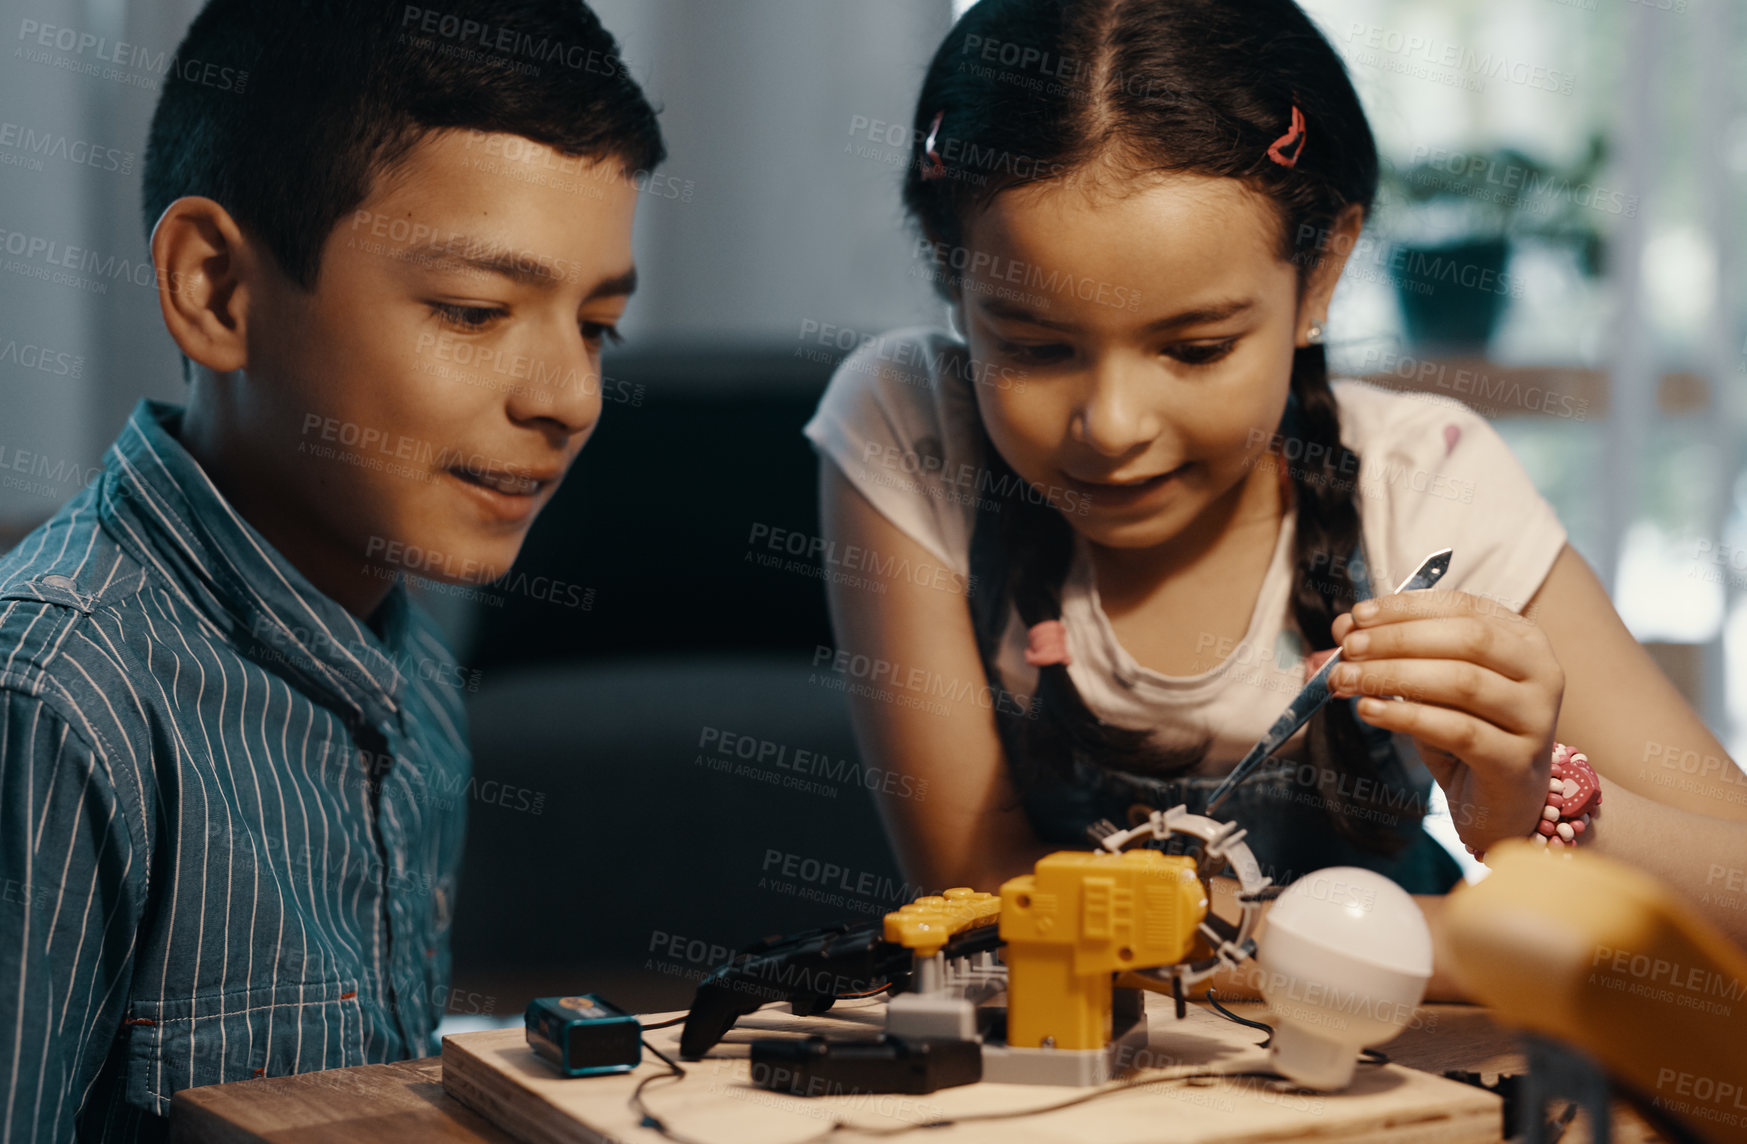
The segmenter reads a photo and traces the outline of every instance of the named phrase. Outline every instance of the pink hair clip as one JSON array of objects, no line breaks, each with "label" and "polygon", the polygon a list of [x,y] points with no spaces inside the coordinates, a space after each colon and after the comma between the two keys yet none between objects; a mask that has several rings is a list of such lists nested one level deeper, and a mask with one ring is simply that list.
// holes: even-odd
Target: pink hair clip
[{"label": "pink hair clip", "polygon": [[944,114],[944,109],[936,112],[924,144],[925,153],[928,161],[921,169],[920,176],[923,181],[944,177],[946,173],[946,168],[936,148],[936,142]]},{"label": "pink hair clip", "polygon": [[1057,619],[1037,623],[1029,629],[1025,660],[1030,666],[1071,665],[1072,659],[1067,648],[1067,632],[1064,624]]},{"label": "pink hair clip", "polygon": [[1286,168],[1294,168],[1303,151],[1307,131],[1305,119],[1299,107],[1294,103],[1291,108],[1291,117],[1288,131],[1273,142],[1267,152],[1269,158]]}]

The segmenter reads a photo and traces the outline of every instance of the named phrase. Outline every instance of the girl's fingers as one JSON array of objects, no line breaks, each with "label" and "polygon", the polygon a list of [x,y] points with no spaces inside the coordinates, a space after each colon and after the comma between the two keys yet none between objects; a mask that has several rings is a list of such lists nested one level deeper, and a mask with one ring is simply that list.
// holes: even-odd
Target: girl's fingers
[{"label": "girl's fingers", "polygon": [[1379,629],[1412,621],[1469,617],[1497,632],[1539,633],[1539,627],[1532,621],[1496,601],[1458,590],[1426,589],[1387,595],[1356,603],[1349,613],[1354,627],[1361,630]]},{"label": "girl's fingers", "polygon": [[1354,662],[1384,659],[1426,659],[1459,660],[1490,669],[1514,681],[1523,681],[1546,669],[1551,652],[1544,639],[1534,640],[1525,632],[1511,631],[1479,617],[1458,615],[1355,628],[1342,642],[1343,658]]},{"label": "girl's fingers", "polygon": [[1459,660],[1419,659],[1393,659],[1338,663],[1330,677],[1331,688],[1337,696],[1401,697],[1412,702],[1445,708],[1475,716],[1513,734],[1530,734],[1547,722],[1547,710],[1536,691],[1487,668]]},{"label": "girl's fingers", "polygon": [[1358,626],[1363,627],[1409,619],[1426,618],[1463,614],[1502,615],[1512,619],[1522,618],[1497,603],[1463,591],[1432,588],[1378,596],[1355,603],[1350,612]]},{"label": "girl's fingers", "polygon": [[1359,716],[1368,723],[1392,731],[1399,731],[1464,761],[1483,785],[1517,782],[1521,776],[1490,774],[1483,761],[1489,759],[1509,759],[1521,752],[1521,743],[1515,736],[1484,720],[1457,710],[1405,700],[1363,699],[1360,703]]}]

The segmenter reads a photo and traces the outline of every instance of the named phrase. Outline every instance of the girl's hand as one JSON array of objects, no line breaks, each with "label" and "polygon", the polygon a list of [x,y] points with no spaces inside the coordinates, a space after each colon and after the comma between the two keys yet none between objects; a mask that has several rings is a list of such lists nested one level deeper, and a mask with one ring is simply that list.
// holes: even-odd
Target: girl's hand
[{"label": "girl's hand", "polygon": [[1410,735],[1424,763],[1445,792],[1458,833],[1466,845],[1481,850],[1504,838],[1525,837],[1534,830],[1548,794],[1552,746],[1566,679],[1547,637],[1536,623],[1492,601],[1465,592],[1433,589],[1389,595],[1362,602],[1335,620],[1331,631],[1344,652],[1329,681],[1337,697],[1362,696],[1357,714],[1369,724]]}]

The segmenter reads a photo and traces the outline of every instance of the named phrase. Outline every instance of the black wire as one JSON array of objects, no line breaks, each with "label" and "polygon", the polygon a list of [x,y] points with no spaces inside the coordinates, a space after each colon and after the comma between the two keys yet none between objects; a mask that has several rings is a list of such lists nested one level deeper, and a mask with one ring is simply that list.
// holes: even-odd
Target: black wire
[{"label": "black wire", "polygon": [[686,1072],[680,1065],[658,1049],[644,1038],[640,1038],[643,1047],[653,1053],[668,1065],[671,1071],[666,1073],[657,1073],[644,1077],[635,1087],[628,1101],[629,1107],[641,1117],[640,1126],[652,1129],[666,1138],[681,1144],[702,1144],[671,1131],[662,1120],[649,1110],[643,1100],[643,1090],[653,1081],[670,1079],[677,1082],[686,1076]]},{"label": "black wire", "polygon": [[643,1046],[653,1053],[669,1066],[674,1076],[685,1076],[685,1070],[675,1061],[646,1040],[642,1039]]},{"label": "black wire", "polygon": [[[1218,1000],[1215,988],[1211,986],[1207,989],[1205,999],[1219,1014],[1237,1023],[1264,1031],[1269,1034],[1268,1039],[1259,1043],[1258,1047],[1269,1047],[1274,1036],[1274,1029],[1271,1025],[1242,1017],[1225,1008]],[[1375,1048],[1362,1048],[1360,1052],[1360,1062],[1370,1064],[1381,1065],[1389,1063],[1390,1057]]]},{"label": "black wire", "polygon": [[646,1032],[665,1028],[680,1024],[688,1019],[689,1013],[663,1022],[652,1024],[641,1024],[641,1029]]},{"label": "black wire", "polygon": [[1207,990],[1205,998],[1210,1005],[1221,1015],[1230,1020],[1245,1026],[1261,1030],[1269,1034],[1268,1039],[1260,1043],[1258,1047],[1268,1047],[1271,1043],[1274,1033],[1273,1027],[1265,1023],[1242,1017],[1225,1008],[1218,1000],[1215,988],[1210,986]]}]

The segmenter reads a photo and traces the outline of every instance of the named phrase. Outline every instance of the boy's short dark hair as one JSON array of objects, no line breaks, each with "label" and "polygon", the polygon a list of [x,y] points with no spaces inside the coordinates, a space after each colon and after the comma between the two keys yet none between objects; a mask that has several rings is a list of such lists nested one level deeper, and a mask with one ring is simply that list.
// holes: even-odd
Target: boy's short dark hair
[{"label": "boy's short dark hair", "polygon": [[387,172],[433,129],[463,128],[525,136],[573,157],[618,157],[628,174],[652,169],[666,156],[654,112],[619,56],[615,39],[580,0],[211,0],[189,27],[152,118],[143,169],[143,214],[147,237],[169,203],[187,194],[213,198],[270,250],[284,273],[308,291],[317,280],[321,247],[336,223],[366,198],[373,176]]}]

